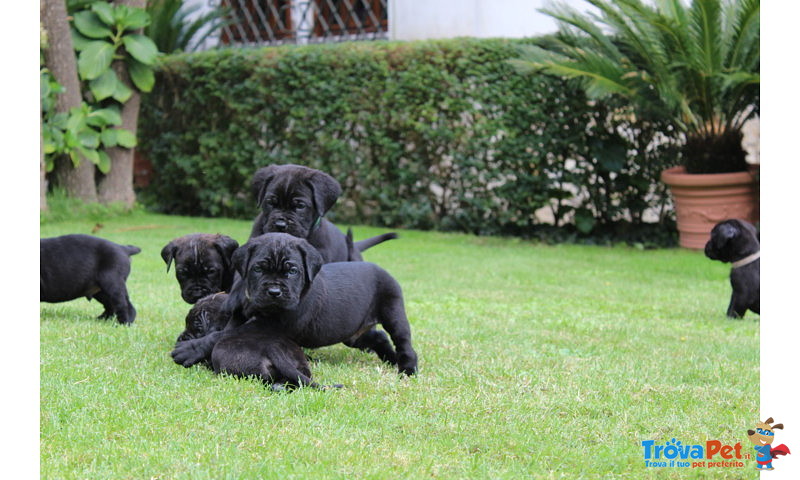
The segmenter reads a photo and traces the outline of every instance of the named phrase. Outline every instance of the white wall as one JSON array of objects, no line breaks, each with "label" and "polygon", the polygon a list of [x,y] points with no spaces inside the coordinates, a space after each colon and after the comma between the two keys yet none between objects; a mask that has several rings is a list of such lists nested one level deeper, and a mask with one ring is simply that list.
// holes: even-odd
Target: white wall
[{"label": "white wall", "polygon": [[[485,38],[490,37],[518,38],[555,32],[557,28],[555,22],[549,17],[537,10],[549,4],[551,0],[388,0],[389,30],[389,38],[393,40],[416,40],[465,36]],[[197,5],[201,7],[192,17],[199,15],[210,10],[209,3],[219,4],[221,0],[187,0],[186,4]],[[590,6],[583,0],[555,0],[561,3],[569,4],[582,11],[587,10]],[[205,48],[217,45],[217,38],[205,41]],[[294,0],[295,8],[308,0]],[[299,14],[292,17],[298,18]]]},{"label": "white wall", "polygon": [[[414,40],[465,36],[476,37],[498,37],[517,38],[555,32],[557,28],[553,19],[537,11],[550,2],[546,0],[389,0],[389,38],[393,40]],[[561,2],[570,4],[581,10],[585,10],[588,4],[579,0],[561,0]]]}]

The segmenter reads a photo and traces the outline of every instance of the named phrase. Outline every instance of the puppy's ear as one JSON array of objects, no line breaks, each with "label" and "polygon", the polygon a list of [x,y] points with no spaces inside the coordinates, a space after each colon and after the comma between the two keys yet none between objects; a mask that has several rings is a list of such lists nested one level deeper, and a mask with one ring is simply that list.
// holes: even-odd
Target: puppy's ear
[{"label": "puppy's ear", "polygon": [[733,239],[739,234],[739,230],[731,224],[727,224],[720,225],[719,235],[721,239],[726,243]]},{"label": "puppy's ear", "polygon": [[178,247],[175,241],[173,240],[164,247],[161,252],[161,257],[165,262],[167,266],[167,272],[169,272],[170,267],[173,260],[177,251]]},{"label": "puppy's ear", "polygon": [[760,234],[757,228],[752,224],[748,222],[743,220],[739,220],[739,224],[742,230],[748,234],[754,239],[760,243]]},{"label": "puppy's ear", "polygon": [[324,261],[318,250],[308,243],[304,241],[298,248],[303,260],[303,266],[305,274],[306,284],[306,288],[310,285],[314,278],[318,273],[324,263]]},{"label": "puppy's ear", "polygon": [[277,172],[277,165],[270,165],[256,171],[252,181],[251,188],[257,202],[258,208],[261,208],[266,190],[269,184],[274,178]]},{"label": "puppy's ear", "polygon": [[334,204],[342,192],[339,182],[329,175],[323,172],[316,171],[306,182],[312,191],[315,210],[319,216],[324,215]]},{"label": "puppy's ear", "polygon": [[239,246],[238,242],[234,239],[225,235],[218,235],[214,242],[214,246],[223,259],[225,269],[231,268],[232,256]]},{"label": "puppy's ear", "polygon": [[251,246],[249,243],[237,248],[233,253],[231,257],[231,262],[234,269],[244,278],[248,269],[251,252]]}]

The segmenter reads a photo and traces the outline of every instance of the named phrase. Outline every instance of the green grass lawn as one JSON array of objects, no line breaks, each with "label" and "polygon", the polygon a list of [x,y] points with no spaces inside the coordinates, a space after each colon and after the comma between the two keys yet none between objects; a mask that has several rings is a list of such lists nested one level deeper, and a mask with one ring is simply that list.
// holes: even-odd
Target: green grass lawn
[{"label": "green grass lawn", "polygon": [[[186,369],[173,363],[169,355],[189,307],[181,301],[173,270],[168,275],[159,251],[170,239],[192,232],[225,233],[244,243],[251,222],[164,216],[140,212],[104,220],[97,236],[143,248],[133,259],[128,289],[139,314],[131,328],[96,319],[103,306],[82,299],[60,304],[41,304],[40,337],[41,478],[141,479],[364,478],[581,478],[704,477],[757,478],[753,460],[745,461],[745,468],[689,469],[645,469],[641,441],[651,439],[662,445],[674,438],[691,445],[717,439],[753,452],[744,432],[759,416],[759,320],[751,313],[743,320],[729,320],[724,316],[730,292],[726,265],[705,259],[701,253],[677,249],[645,251],[624,247],[546,246],[513,239],[400,230],[401,238],[366,251],[365,259],[379,264],[399,279],[421,367],[416,378],[402,378],[375,356],[338,345],[311,351],[313,375],[321,383],[343,383],[342,390],[273,393],[254,380],[217,376],[201,366]],[[94,220],[43,223],[41,237],[92,232]],[[356,241],[388,230],[355,226]]]}]

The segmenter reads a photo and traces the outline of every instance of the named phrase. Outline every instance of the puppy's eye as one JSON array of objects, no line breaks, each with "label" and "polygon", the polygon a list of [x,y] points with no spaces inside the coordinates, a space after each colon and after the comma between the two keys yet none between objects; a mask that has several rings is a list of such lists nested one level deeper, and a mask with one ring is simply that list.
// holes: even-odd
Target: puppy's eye
[{"label": "puppy's eye", "polygon": [[262,268],[260,265],[256,265],[252,267],[252,271],[256,273],[260,273],[262,272]]},{"label": "puppy's eye", "polygon": [[306,206],[305,202],[300,201],[296,201],[293,205],[296,210],[301,210],[307,207]]},{"label": "puppy's eye", "polygon": [[294,276],[298,274],[299,274],[299,270],[297,267],[293,266],[288,269],[287,274],[289,276]]}]

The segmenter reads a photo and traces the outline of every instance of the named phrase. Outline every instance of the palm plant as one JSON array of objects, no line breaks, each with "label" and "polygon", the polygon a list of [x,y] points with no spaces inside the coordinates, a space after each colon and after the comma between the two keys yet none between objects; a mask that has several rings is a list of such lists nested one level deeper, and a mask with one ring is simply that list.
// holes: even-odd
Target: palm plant
[{"label": "palm plant", "polygon": [[192,5],[186,5],[184,0],[155,0],[147,2],[147,10],[152,21],[145,29],[145,34],[153,40],[161,52],[170,53],[180,51],[195,51],[210,36],[229,23],[226,19],[230,9],[218,7],[194,19],[189,18],[202,6],[198,4]]},{"label": "palm plant", "polygon": [[681,154],[688,173],[719,173],[745,170],[747,166],[741,144],[743,123],[759,113],[760,23],[760,0],[691,0],[690,5],[680,0],[655,0],[646,4],[640,0],[586,0],[597,12],[581,13],[567,6],[554,5],[541,11],[559,21],[560,31],[554,36],[522,49],[521,57],[513,62],[522,71],[540,71],[580,80],[590,98],[618,96],[627,100],[632,113],[641,119],[665,119],[686,138]]}]

